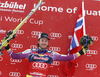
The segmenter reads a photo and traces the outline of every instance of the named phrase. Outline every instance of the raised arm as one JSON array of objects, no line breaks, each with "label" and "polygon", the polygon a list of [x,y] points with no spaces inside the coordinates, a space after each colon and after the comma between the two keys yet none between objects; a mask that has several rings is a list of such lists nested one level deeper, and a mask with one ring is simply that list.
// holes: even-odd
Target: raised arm
[{"label": "raised arm", "polygon": [[87,52],[87,50],[90,48],[88,46],[93,44],[94,42],[92,38],[93,37],[91,37],[88,35],[84,35],[80,40],[80,44],[82,47],[82,49],[78,52],[74,54],[70,55],[62,55],[55,53],[53,55],[53,60],[67,61],[70,61],[75,59]]},{"label": "raised arm", "polygon": [[54,52],[53,55],[53,60],[65,61],[69,61],[73,60],[77,58],[87,52],[86,51],[84,48],[82,49],[78,52],[74,54],[70,55],[65,55],[59,54]]},{"label": "raised arm", "polygon": [[8,51],[7,49],[8,54],[12,57],[10,58],[17,59],[21,59],[28,58],[31,52],[31,49],[28,49],[20,53],[17,53],[13,52],[10,48]]},{"label": "raised arm", "polygon": [[[9,41],[5,44],[5,48],[10,56],[12,57],[10,58],[17,59],[21,59],[28,58],[31,53],[31,49],[26,50],[20,53],[16,53],[12,51],[9,45]],[[2,41],[3,42],[5,39],[2,40]]]}]

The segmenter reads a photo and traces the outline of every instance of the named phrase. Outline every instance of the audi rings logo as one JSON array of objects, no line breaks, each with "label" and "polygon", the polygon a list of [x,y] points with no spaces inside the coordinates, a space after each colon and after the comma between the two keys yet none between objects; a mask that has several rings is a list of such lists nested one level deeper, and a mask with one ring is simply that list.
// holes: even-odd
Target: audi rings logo
[{"label": "audi rings logo", "polygon": [[2,72],[0,70],[0,75],[2,75]]},{"label": "audi rings logo", "polygon": [[50,33],[50,36],[53,37],[59,38],[63,36],[62,35],[61,33]]},{"label": "audi rings logo", "polygon": [[31,34],[37,36],[39,36],[39,34],[43,33],[39,31],[32,31]]},{"label": "audi rings logo", "polygon": [[10,61],[16,63],[21,63],[22,61],[22,59],[12,59],[11,57]]},{"label": "audi rings logo", "polygon": [[58,61],[52,61],[54,62],[50,65],[59,66],[60,64],[60,62]]},{"label": "audi rings logo", "polygon": [[69,34],[68,39],[72,39],[72,35],[70,35]]},{"label": "audi rings logo", "polygon": [[30,48],[32,49],[36,49],[38,47],[35,45],[31,45]]},{"label": "audi rings logo", "polygon": [[49,50],[54,51],[59,51],[57,52],[61,51],[61,48],[59,47],[49,47]]},{"label": "audi rings logo", "polygon": [[49,75],[46,77],[60,77],[57,75]]},{"label": "audi rings logo", "polygon": [[24,30],[19,30],[15,33],[18,34],[24,34]]},{"label": "audi rings logo", "polygon": [[4,58],[0,56],[0,61],[4,60],[2,59]]},{"label": "audi rings logo", "polygon": [[33,68],[38,69],[45,69],[49,66],[45,63],[37,63],[35,62],[32,64]]},{"label": "audi rings logo", "polygon": [[98,41],[99,38],[96,36],[91,36],[94,41]]},{"label": "audi rings logo", "polygon": [[96,55],[98,54],[98,51],[96,50],[88,50],[87,55],[87,56]]},{"label": "audi rings logo", "polygon": [[86,64],[86,70],[92,70],[97,68],[97,65],[95,64]]},{"label": "audi rings logo", "polygon": [[23,45],[21,44],[15,44],[14,42],[11,46],[13,47],[11,48],[23,48]]},{"label": "audi rings logo", "polygon": [[9,76],[16,77],[20,77],[21,75],[21,73],[19,72],[11,72],[10,71]]}]

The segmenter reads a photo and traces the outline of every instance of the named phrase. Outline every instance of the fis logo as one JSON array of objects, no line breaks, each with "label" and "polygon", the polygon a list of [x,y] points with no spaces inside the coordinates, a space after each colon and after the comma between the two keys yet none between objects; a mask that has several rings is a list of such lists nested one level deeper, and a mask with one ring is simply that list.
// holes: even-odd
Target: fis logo
[{"label": "fis logo", "polygon": [[4,58],[0,56],[0,61],[4,60],[2,59]]},{"label": "fis logo", "polygon": [[50,35],[52,38],[50,39],[55,38],[61,38],[62,36],[62,34],[60,33],[52,33],[54,32],[50,33]]},{"label": "fis logo", "polygon": [[22,59],[12,59],[11,57],[10,61],[13,63],[21,63],[22,61]]},{"label": "fis logo", "polygon": [[46,77],[60,77],[57,75],[49,75]]},{"label": "fis logo", "polygon": [[5,1],[4,3],[0,2],[0,8],[4,8],[17,9],[21,9],[19,10],[24,9],[26,8],[26,4],[19,4],[16,2],[11,2]]},{"label": "fis logo", "polygon": [[98,53],[98,51],[96,50],[88,50],[87,55],[88,56],[97,55]]},{"label": "fis logo", "polygon": [[60,52],[61,50],[61,48],[59,47],[49,47],[49,50],[54,51]]},{"label": "fis logo", "polygon": [[14,43],[10,46],[13,48],[21,48],[19,49],[23,48],[23,45],[21,44],[16,44]]},{"label": "fis logo", "polygon": [[52,61],[54,62],[50,65],[59,66],[60,64],[60,62],[58,61]]},{"label": "fis logo", "polygon": [[24,30],[19,30],[15,33],[18,34],[22,34],[20,35],[24,34]]},{"label": "fis logo", "polygon": [[21,73],[19,72],[11,72],[10,71],[9,76],[14,77],[20,77],[21,75]]},{"label": "fis logo", "polygon": [[49,66],[45,63],[37,63],[35,62],[32,64],[33,68],[38,69],[45,69]]},{"label": "fis logo", "polygon": [[97,65],[95,64],[87,64],[85,65],[86,69],[87,70],[91,70],[91,71],[97,68]]}]

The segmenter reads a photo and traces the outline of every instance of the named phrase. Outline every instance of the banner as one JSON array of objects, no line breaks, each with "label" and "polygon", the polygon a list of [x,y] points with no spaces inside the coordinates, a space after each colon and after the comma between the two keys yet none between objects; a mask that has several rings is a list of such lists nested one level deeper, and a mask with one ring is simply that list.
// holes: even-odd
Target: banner
[{"label": "banner", "polygon": [[[81,5],[82,1],[80,0],[43,0],[43,5],[39,8],[35,14],[31,16],[23,26],[18,30],[16,34],[17,34],[16,38],[10,42],[11,49],[16,53],[18,53],[31,48],[36,48],[38,37],[38,36],[41,32],[45,32],[49,34],[51,40],[49,41],[49,45],[48,49],[54,51],[58,52],[58,53],[67,55],[68,49],[69,49],[71,40],[73,35],[73,31],[75,27],[77,18],[81,8]],[[99,51],[99,43],[100,45],[99,37],[100,39],[99,30],[100,10],[99,5],[100,7],[100,3],[99,1],[95,1],[87,0],[89,1],[84,1],[85,7],[84,6],[86,17],[85,19],[86,33],[93,37],[94,43],[90,48],[89,52],[85,55],[82,56],[77,59],[77,64],[76,68],[74,75],[76,77],[95,77],[95,76],[99,77],[100,75],[99,71],[100,71],[99,63],[98,59],[100,58]],[[10,30],[12,30],[26,17],[33,7],[35,7],[38,1],[39,0],[0,0],[0,40],[2,40],[4,36],[5,37],[7,32]],[[0,56],[0,77],[25,77],[27,73],[29,63],[28,59],[13,59],[8,55],[7,51],[4,51],[4,55],[2,56]],[[55,61],[51,64],[47,77],[67,77],[65,73],[62,70],[64,65],[64,61]]]}]

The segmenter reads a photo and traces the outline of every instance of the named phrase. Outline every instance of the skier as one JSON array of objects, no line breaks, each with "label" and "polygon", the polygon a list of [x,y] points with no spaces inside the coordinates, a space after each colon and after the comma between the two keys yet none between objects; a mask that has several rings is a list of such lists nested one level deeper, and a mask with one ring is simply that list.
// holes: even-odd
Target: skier
[{"label": "skier", "polygon": [[21,59],[28,58],[30,63],[29,68],[28,75],[27,73],[26,77],[46,77],[48,71],[51,63],[56,60],[63,61],[69,61],[73,60],[86,53],[88,48],[88,46],[82,47],[82,49],[78,52],[74,54],[70,55],[64,55],[48,50],[47,48],[49,45],[49,39],[50,41],[49,36],[47,33],[41,33],[39,36],[38,40],[37,47],[36,49],[28,49],[20,53],[14,53],[11,49],[9,45],[9,41],[7,44],[6,42],[5,48],[10,56],[12,57],[10,58],[17,59]]}]

